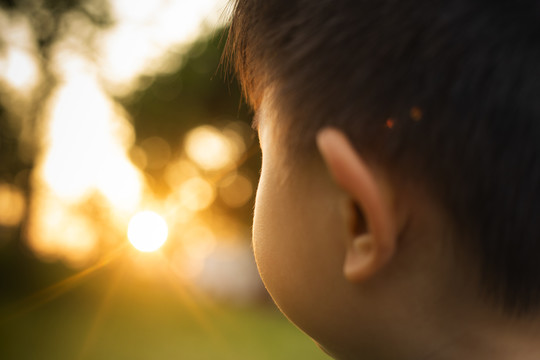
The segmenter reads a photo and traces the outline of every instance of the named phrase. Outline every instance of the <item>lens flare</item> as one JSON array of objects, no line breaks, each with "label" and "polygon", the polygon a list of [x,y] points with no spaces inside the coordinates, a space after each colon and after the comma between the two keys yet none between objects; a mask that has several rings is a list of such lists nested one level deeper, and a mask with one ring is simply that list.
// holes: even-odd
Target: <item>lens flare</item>
[{"label": "lens flare", "polygon": [[138,250],[142,252],[152,252],[158,250],[166,241],[168,234],[168,226],[164,219],[156,213],[152,211],[143,211],[134,215],[130,221],[128,227],[128,238],[132,245]]}]

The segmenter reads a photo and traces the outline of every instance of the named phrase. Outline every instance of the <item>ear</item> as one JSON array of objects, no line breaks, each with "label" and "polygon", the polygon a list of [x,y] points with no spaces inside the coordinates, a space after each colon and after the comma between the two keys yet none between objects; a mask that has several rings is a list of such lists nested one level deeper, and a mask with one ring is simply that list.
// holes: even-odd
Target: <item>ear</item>
[{"label": "ear", "polygon": [[344,263],[344,275],[350,282],[359,282],[369,278],[386,265],[393,255],[397,244],[397,227],[391,209],[388,191],[382,184],[376,181],[381,179],[360,156],[346,137],[340,130],[325,128],[318,133],[317,138],[318,148],[329,171],[338,185],[346,192],[355,206],[351,206],[349,211],[355,222],[364,222],[365,226],[360,228],[356,226],[349,231],[349,235]]}]

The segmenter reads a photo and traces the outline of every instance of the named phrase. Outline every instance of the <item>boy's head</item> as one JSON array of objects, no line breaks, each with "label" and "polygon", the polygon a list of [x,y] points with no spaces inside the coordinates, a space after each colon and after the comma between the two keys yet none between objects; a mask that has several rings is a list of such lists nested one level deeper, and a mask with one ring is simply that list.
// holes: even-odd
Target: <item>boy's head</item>
[{"label": "boy's head", "polygon": [[287,316],[337,357],[354,358],[362,352],[377,358],[396,358],[394,351],[420,356],[416,347],[423,340],[448,337],[463,338],[479,329],[496,328],[508,321],[519,325],[540,311],[540,66],[540,1],[426,0],[236,0],[228,45],[247,96],[256,113],[263,152],[263,166],[255,213],[254,245],[261,276],[274,299]]}]

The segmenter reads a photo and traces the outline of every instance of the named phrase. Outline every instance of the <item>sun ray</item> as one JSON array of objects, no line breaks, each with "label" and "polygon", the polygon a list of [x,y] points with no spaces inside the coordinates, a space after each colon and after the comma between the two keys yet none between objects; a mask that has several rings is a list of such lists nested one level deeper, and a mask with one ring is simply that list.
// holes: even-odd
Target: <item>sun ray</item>
[{"label": "sun ray", "polygon": [[0,324],[4,324],[33,311],[65,294],[73,289],[77,286],[90,275],[103,268],[118,258],[124,252],[126,245],[123,244],[102,258],[98,263],[79,272],[44,289],[33,294],[13,305],[13,310],[9,311],[7,316],[3,319],[0,319]]},{"label": "sun ray", "polygon": [[119,265],[119,267],[111,277],[111,279],[105,291],[89,329],[80,351],[79,359],[81,360],[87,357],[88,353],[93,345],[94,345],[100,329],[106,316],[110,309],[111,302],[118,289],[118,285],[125,274],[125,263]]},{"label": "sun ray", "polygon": [[216,310],[217,308],[215,304],[201,294],[194,291],[192,287],[180,281],[178,277],[174,276],[174,270],[169,262],[166,262],[170,271],[166,272],[166,277],[175,293],[180,299],[201,328],[205,331],[214,343],[215,346],[218,346],[223,353],[233,354],[234,352],[232,348],[221,331],[215,326],[213,321],[208,316],[202,308]]}]

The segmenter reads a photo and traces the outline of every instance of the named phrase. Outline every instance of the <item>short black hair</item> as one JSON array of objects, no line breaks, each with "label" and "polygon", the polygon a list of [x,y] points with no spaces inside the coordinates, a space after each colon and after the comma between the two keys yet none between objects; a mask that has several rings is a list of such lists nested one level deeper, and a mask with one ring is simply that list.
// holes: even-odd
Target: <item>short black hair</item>
[{"label": "short black hair", "polygon": [[236,0],[228,40],[228,48],[247,97],[254,108],[259,106],[265,88],[276,86],[278,102],[287,118],[286,122],[291,150],[299,154],[314,148],[314,135],[322,126],[335,126],[346,132],[358,150],[402,178],[411,179],[424,186],[448,213],[464,244],[470,248],[478,261],[483,289],[490,299],[512,313],[540,309],[540,1],[476,0]]}]

